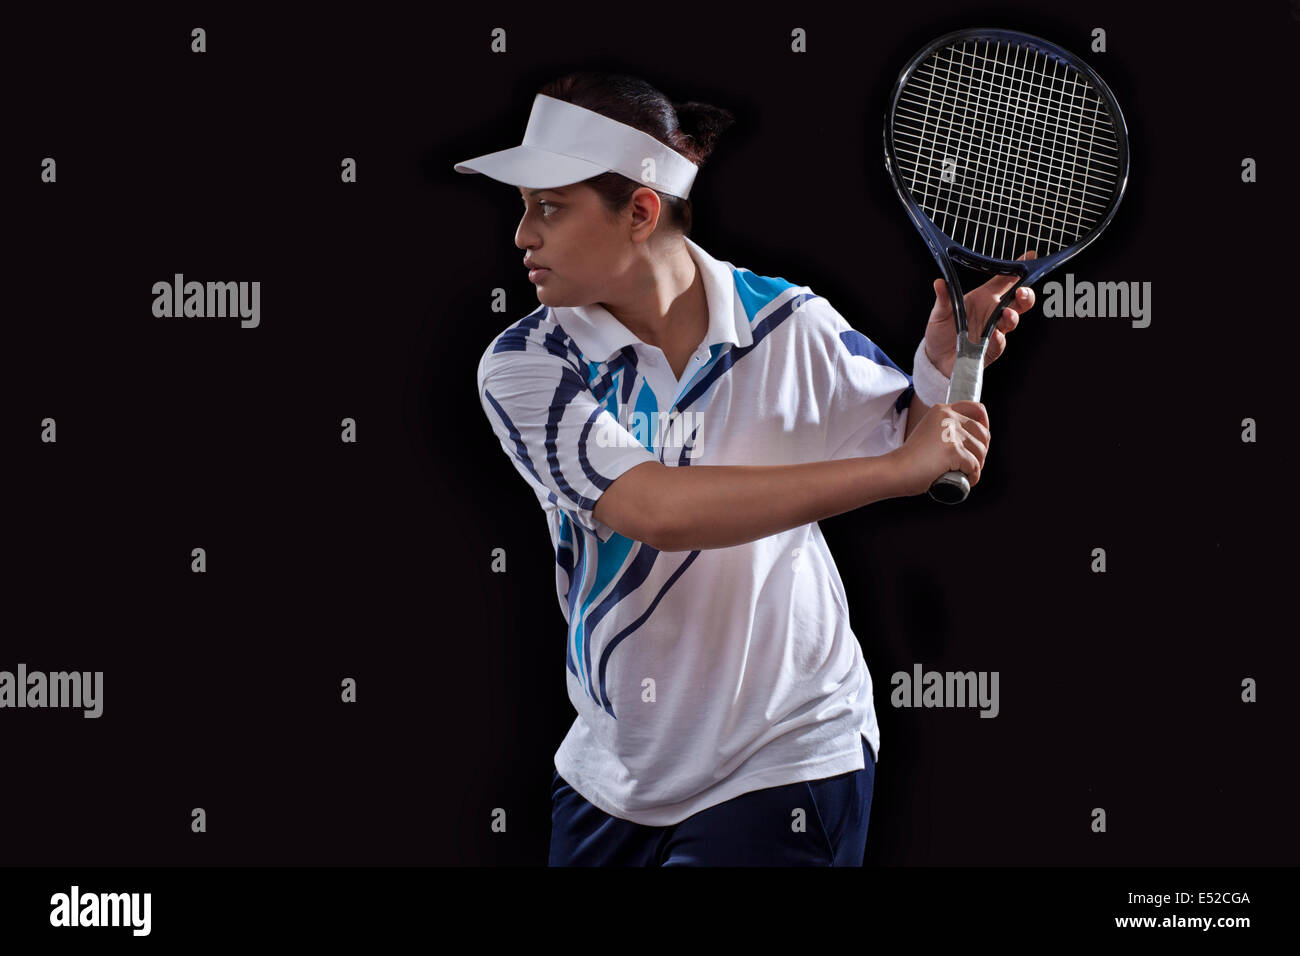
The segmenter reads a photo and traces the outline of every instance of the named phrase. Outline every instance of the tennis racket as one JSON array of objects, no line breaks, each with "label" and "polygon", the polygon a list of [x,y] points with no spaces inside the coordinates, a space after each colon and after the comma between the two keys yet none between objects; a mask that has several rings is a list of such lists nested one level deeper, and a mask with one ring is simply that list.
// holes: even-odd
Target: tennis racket
[{"label": "tennis racket", "polygon": [[[1039,37],[998,29],[973,29],[946,34],[919,51],[903,69],[892,92],[884,126],[885,163],[910,218],[927,243],[947,284],[956,325],[956,352],[947,401],[979,400],[988,337],[1021,285],[1032,285],[1092,243],[1112,220],[1125,189],[1129,165],[1128,132],[1118,103],[1102,79],[1078,57]],[[1018,281],[1003,297],[973,343],[955,264],[988,273],[1017,275]],[[962,471],[949,471],[935,480],[929,494],[938,501],[954,505],[966,499],[971,485]],[[1035,260],[1018,258],[1035,249]]]}]

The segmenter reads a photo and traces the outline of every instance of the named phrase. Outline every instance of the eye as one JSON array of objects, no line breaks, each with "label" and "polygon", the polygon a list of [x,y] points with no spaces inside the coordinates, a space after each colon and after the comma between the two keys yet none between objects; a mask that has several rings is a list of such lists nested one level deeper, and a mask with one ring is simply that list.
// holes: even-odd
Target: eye
[{"label": "eye", "polygon": [[[537,203],[542,209],[543,218],[546,219],[552,218],[551,211],[561,208],[558,204],[544,200],[538,200]],[[528,204],[526,198],[524,201],[525,214],[527,212]]]}]

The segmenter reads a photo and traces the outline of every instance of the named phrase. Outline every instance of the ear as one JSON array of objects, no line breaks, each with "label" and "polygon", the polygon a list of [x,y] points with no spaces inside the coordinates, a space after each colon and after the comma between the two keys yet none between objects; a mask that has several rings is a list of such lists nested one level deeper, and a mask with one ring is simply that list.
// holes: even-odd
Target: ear
[{"label": "ear", "polygon": [[631,226],[635,238],[647,239],[655,230],[662,212],[662,203],[658,194],[650,187],[640,187],[632,195],[629,207],[631,212]]}]

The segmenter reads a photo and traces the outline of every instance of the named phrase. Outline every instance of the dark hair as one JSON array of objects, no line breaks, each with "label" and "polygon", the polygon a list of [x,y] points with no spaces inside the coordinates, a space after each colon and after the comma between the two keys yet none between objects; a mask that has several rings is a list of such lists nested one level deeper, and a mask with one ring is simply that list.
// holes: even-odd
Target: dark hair
[{"label": "dark hair", "polygon": [[[701,166],[712,152],[720,133],[735,122],[735,116],[727,110],[699,102],[673,103],[665,95],[643,80],[623,74],[585,71],[572,73],[547,83],[539,93],[589,109],[643,131]],[[615,172],[607,172],[582,181],[598,193],[608,211],[616,215],[624,209],[637,189],[653,187]],[[670,226],[689,237],[692,223],[691,201],[655,190],[659,196]]]}]

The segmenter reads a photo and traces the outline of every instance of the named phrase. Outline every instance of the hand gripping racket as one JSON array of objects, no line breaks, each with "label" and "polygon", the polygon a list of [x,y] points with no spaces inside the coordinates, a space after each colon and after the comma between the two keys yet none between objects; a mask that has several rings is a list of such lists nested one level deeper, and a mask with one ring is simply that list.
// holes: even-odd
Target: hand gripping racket
[{"label": "hand gripping racket", "polygon": [[[892,92],[883,130],[886,166],[910,218],[925,239],[947,283],[956,325],[956,352],[947,401],[979,400],[988,336],[1021,285],[1031,285],[1081,251],[1110,224],[1125,189],[1129,165],[1128,133],[1119,105],[1102,79],[1081,59],[1041,38],[1006,30],[974,28],[941,36],[915,55],[901,73]],[[984,324],[978,342],[970,341],[965,302],[954,266],[1019,277]],[[963,471],[949,471],[932,483],[930,496],[953,505],[965,500],[971,487]],[[1019,260],[1028,250],[1036,250],[1037,259]]]}]

